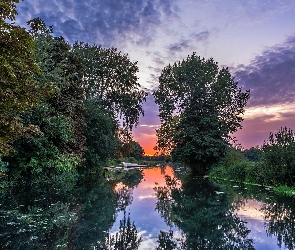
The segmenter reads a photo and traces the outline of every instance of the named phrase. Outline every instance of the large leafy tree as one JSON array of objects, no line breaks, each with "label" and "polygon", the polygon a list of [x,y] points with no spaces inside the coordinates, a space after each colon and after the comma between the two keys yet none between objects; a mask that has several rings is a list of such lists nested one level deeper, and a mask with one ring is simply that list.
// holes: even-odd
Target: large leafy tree
[{"label": "large leafy tree", "polygon": [[12,149],[11,144],[14,140],[21,136],[28,135],[34,133],[38,133],[38,128],[32,125],[24,126],[18,114],[34,107],[38,104],[40,98],[48,95],[51,90],[50,84],[44,84],[36,80],[35,76],[40,73],[39,67],[35,62],[35,54],[34,50],[35,46],[34,37],[31,33],[24,28],[18,26],[13,23],[17,14],[15,4],[20,1],[12,0],[5,0],[0,2],[0,89],[0,152],[5,153]]},{"label": "large leafy tree", "polygon": [[122,144],[128,144],[132,139],[130,131],[132,127],[137,125],[139,120],[139,116],[144,113],[142,107],[142,103],[145,99],[147,94],[142,90],[137,77],[138,68],[136,62],[131,62],[128,56],[119,52],[115,48],[105,49],[95,45],[91,45],[77,42],[73,46],[73,52],[79,56],[82,60],[83,67],[82,68],[83,74],[82,79],[83,87],[85,92],[86,122],[85,134],[87,138],[86,142],[87,152],[86,158],[87,158],[88,167],[92,168],[103,164],[107,159],[115,156],[116,151],[118,152]]},{"label": "large leafy tree", "polygon": [[158,139],[158,143],[157,148],[164,151],[170,149],[174,161],[182,162],[190,166],[196,173],[201,174],[205,173],[210,166],[224,156],[231,137],[229,135],[241,127],[242,115],[249,96],[249,91],[243,92],[234,80],[227,68],[219,69],[218,64],[211,59],[205,60],[193,53],[187,59],[164,68],[159,79],[159,87],[153,94],[160,111],[159,117],[163,126],[157,131]]},{"label": "large leafy tree", "polygon": [[100,46],[81,43],[75,43],[73,47],[74,52],[78,54],[83,59],[83,83],[85,94],[87,100],[94,99],[99,106],[104,109],[115,119],[121,118],[123,127],[127,129],[132,129],[133,125],[137,125],[140,115],[144,113],[141,104],[145,100],[147,93],[142,90],[137,78],[136,74],[138,71],[137,62],[131,62],[128,55],[118,52],[115,48],[105,49],[101,48]]},{"label": "large leafy tree", "polygon": [[[82,61],[72,50],[71,46],[65,41],[63,37],[54,37],[47,33],[45,33],[38,36],[37,41],[37,61],[39,64],[43,74],[37,79],[41,82],[49,81],[53,82],[58,91],[46,101],[51,108],[50,113],[46,116],[51,117],[58,117],[65,116],[73,133],[73,140],[55,140],[54,142],[62,153],[74,154],[82,158],[84,151],[85,138],[83,134],[85,124],[84,113],[84,106],[83,102],[84,98],[84,90],[82,84],[82,78],[83,74],[82,67]],[[59,130],[58,125],[55,130]]]},{"label": "large leafy tree", "polygon": [[86,100],[85,103],[85,115],[86,123],[85,130],[87,153],[86,151],[87,168],[92,169],[97,168],[98,165],[103,165],[108,159],[113,158],[117,151],[120,145],[119,139],[117,135],[118,125],[107,112],[103,109],[93,100]]},{"label": "large leafy tree", "polygon": [[[39,67],[42,74],[35,76],[36,81],[43,85],[50,81],[56,92],[49,97],[40,99],[38,106],[27,111],[20,115],[23,124],[32,124],[39,128],[42,133],[42,137],[37,136],[23,137],[13,143],[16,153],[9,158],[12,172],[21,172],[25,171],[27,178],[32,174],[36,175],[41,173],[45,177],[61,171],[66,171],[75,173],[77,164],[83,159],[85,148],[84,126],[85,126],[83,98],[84,98],[84,91],[82,87],[82,67],[80,58],[71,51],[71,46],[61,37],[57,38],[52,36],[47,30],[35,35],[34,33],[36,57],[36,63]],[[32,29],[38,25],[45,26],[42,20],[36,19],[30,22]]]}]

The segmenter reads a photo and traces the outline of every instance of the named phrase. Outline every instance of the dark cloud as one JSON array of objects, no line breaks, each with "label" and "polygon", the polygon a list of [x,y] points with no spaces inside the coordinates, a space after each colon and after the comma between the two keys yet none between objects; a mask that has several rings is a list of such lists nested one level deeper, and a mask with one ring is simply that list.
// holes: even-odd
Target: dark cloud
[{"label": "dark cloud", "polygon": [[246,66],[242,65],[237,68],[234,74],[237,81],[247,89],[251,89],[251,97],[248,106],[265,105],[274,105],[282,103],[293,102],[295,99],[295,36],[289,38],[284,44],[272,47],[253,60],[250,65]]},{"label": "dark cloud", "polygon": [[28,9],[31,18],[36,17],[42,18],[48,26],[53,24],[55,35],[63,35],[71,43],[77,40],[92,43],[97,43],[108,46],[114,45],[119,42],[123,42],[127,39],[135,39],[135,42],[148,42],[153,38],[152,34],[156,27],[160,25],[165,16],[174,14],[173,0],[94,0],[56,0],[52,1],[44,0],[26,0],[18,5],[19,18],[23,23],[27,21],[28,17]]},{"label": "dark cloud", "polygon": [[181,52],[185,50],[186,49],[190,48],[190,46],[191,40],[187,39],[182,39],[176,43],[170,44],[168,47],[169,52],[173,54],[176,52]]},{"label": "dark cloud", "polygon": [[209,31],[202,31],[202,32],[190,34],[188,37],[189,38],[183,38],[178,41],[178,42],[170,44],[167,48],[168,49],[168,53],[170,53],[174,54],[178,52],[182,52],[192,48],[195,47],[195,42],[202,42],[208,40],[210,33]]},{"label": "dark cloud", "polygon": [[202,31],[204,32],[200,32],[192,35],[192,37],[193,37],[195,41],[203,41],[208,39],[210,34],[209,31]]},{"label": "dark cloud", "polygon": [[163,59],[163,55],[159,52],[157,51],[152,53],[152,57],[153,63],[154,61],[157,65],[164,66],[165,64],[165,63]]}]

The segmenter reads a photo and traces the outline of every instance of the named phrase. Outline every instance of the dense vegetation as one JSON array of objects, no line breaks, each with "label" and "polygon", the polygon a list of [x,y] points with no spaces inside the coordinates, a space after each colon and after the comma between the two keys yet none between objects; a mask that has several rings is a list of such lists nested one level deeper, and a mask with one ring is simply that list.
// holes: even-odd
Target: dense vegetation
[{"label": "dense vegetation", "polygon": [[132,128],[138,124],[139,116],[143,114],[142,104],[148,94],[142,90],[137,77],[138,68],[136,62],[131,62],[128,55],[118,52],[115,48],[105,49],[96,45],[89,45],[82,42],[71,45],[62,37],[53,37],[52,32],[52,27],[47,28],[45,23],[39,18],[35,18],[27,22],[30,28],[26,29],[16,25],[12,22],[17,14],[15,5],[18,1],[9,0],[1,2],[0,15],[1,72],[0,79],[0,172],[3,184],[6,180],[9,185],[23,181],[28,183],[38,181],[51,183],[54,179],[61,183],[76,180],[80,176],[95,172],[101,173],[109,160],[124,157],[133,157],[139,160],[144,154],[142,147],[134,141],[131,132]]},{"label": "dense vegetation", "polygon": [[294,190],[295,182],[295,133],[290,129],[285,127],[274,133],[270,133],[269,139],[263,143],[262,147],[251,148],[247,150],[243,150],[237,146],[237,148],[229,147],[225,158],[217,164],[213,165],[209,175],[215,177],[262,185],[267,186],[272,186],[277,187],[276,191],[291,195],[295,194]]}]

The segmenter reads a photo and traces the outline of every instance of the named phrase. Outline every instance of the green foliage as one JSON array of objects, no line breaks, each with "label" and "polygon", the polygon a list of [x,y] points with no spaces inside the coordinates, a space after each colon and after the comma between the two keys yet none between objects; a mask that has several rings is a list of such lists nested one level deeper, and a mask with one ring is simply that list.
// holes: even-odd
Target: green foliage
[{"label": "green foliage", "polygon": [[[0,214],[1,218],[0,231],[1,248],[8,249],[90,249],[100,241],[105,241],[106,233],[112,226],[115,220],[116,209],[120,198],[118,194],[113,191],[111,185],[103,179],[98,178],[98,176],[92,176],[92,178],[82,179],[79,180],[79,185],[74,185],[68,186],[69,181],[65,179],[59,183],[62,185],[56,185],[58,180],[55,179],[51,182],[45,183],[41,182],[24,185],[20,182],[17,186],[0,190]],[[60,178],[61,174],[55,177]]]},{"label": "green foliage", "polygon": [[[120,151],[122,157],[124,158],[128,157],[132,157],[136,159],[138,161],[142,159],[144,154],[145,154],[144,150],[139,143],[134,141],[129,141],[131,142],[124,143],[121,148]],[[129,162],[128,160],[127,162]]]},{"label": "green foliage", "polygon": [[260,160],[262,156],[262,150],[257,147],[252,147],[249,149],[247,149],[243,151],[244,156],[250,161],[256,162],[260,161]]},{"label": "green foliage", "polygon": [[33,137],[17,140],[14,145],[17,153],[8,157],[8,161],[10,164],[9,171],[10,169],[9,175],[11,176],[11,180],[16,180],[25,176],[24,181],[45,182],[51,182],[55,181],[60,184],[65,185],[64,183],[68,181],[74,181],[78,178],[77,168],[81,161],[77,156],[69,154],[61,154],[56,146],[44,136],[45,137]]},{"label": "green foliage", "polygon": [[89,168],[98,168],[103,166],[108,159],[114,157],[114,156],[118,149],[120,144],[116,132],[118,130],[118,126],[117,122],[112,119],[105,110],[104,110],[94,101],[89,100],[85,102],[85,107],[86,111],[85,115],[86,125],[84,133],[86,137],[86,145],[87,149],[86,158],[86,163]]},{"label": "green foliage", "polygon": [[227,151],[225,157],[222,159],[221,164],[225,166],[229,166],[233,165],[242,161],[246,161],[246,159],[243,154],[243,152],[238,148],[234,148],[236,147],[229,146],[227,149]]},{"label": "green foliage", "polygon": [[244,92],[239,88],[227,69],[224,68],[219,70],[218,65],[211,59],[208,60],[202,59],[194,54],[187,59],[164,68],[159,79],[159,88],[153,94],[160,110],[159,116],[163,126],[157,132],[158,137],[157,149],[166,152],[172,150],[171,154],[174,161],[182,162],[191,167],[194,172],[198,174],[204,174],[212,164],[220,160],[225,154],[230,138],[229,134],[234,132],[241,127],[242,115],[249,96],[249,91]]},{"label": "green foliage", "polygon": [[50,141],[51,140],[56,141],[73,142],[74,140],[73,136],[74,132],[69,118],[63,115],[57,115],[59,116],[49,117],[45,122],[44,127],[44,131],[46,131],[46,135]]},{"label": "green foliage", "polygon": [[5,0],[0,2],[0,90],[0,152],[7,154],[12,148],[11,143],[21,136],[26,136],[32,134],[38,134],[38,128],[32,125],[24,126],[18,114],[38,105],[40,98],[49,96],[53,91],[52,87],[48,82],[42,83],[36,80],[35,76],[41,74],[40,69],[35,62],[36,57],[35,50],[35,44],[34,37],[27,31],[23,28],[10,21],[14,21],[17,14],[15,3],[20,1]]},{"label": "green foliage", "polygon": [[180,120],[180,116],[174,116],[168,121],[164,121],[161,125],[159,129],[156,129],[157,143],[157,144],[154,148],[154,150],[159,150],[161,153],[161,155],[170,155],[172,150],[175,146],[174,136],[178,134],[177,130],[177,126]]},{"label": "green foliage", "polygon": [[8,167],[9,163],[2,160],[2,156],[0,153],[0,174],[5,173],[8,171],[7,165]]},{"label": "green foliage", "polygon": [[10,163],[12,178],[19,178],[26,176],[27,181],[52,181],[53,177],[58,182],[76,180],[78,175],[76,169],[82,160],[84,150],[84,134],[83,136],[84,122],[83,91],[82,87],[81,74],[79,76],[79,69],[81,66],[81,61],[70,50],[70,45],[61,38],[54,38],[47,32],[38,34],[34,34],[34,38],[36,42],[36,60],[42,72],[42,75],[35,75],[35,79],[41,84],[45,84],[50,81],[54,89],[59,89],[51,97],[40,100],[38,107],[32,108],[21,114],[19,116],[24,125],[32,125],[39,128],[40,136],[32,136],[22,137],[14,142],[15,153],[8,156],[8,160]]},{"label": "green foliage", "polygon": [[122,162],[134,163],[138,163],[138,160],[136,158],[132,157],[126,157],[124,158],[123,158],[118,159]]},{"label": "green foliage", "polygon": [[[85,151],[85,138],[83,132],[85,124],[83,99],[84,101],[84,91],[82,85],[82,60],[71,50],[71,46],[61,37],[56,38],[47,32],[43,32],[43,33],[36,35],[36,46],[37,62],[43,74],[37,80],[43,83],[48,81],[52,82],[53,86],[59,90],[50,98],[44,101],[50,111],[46,115],[46,122],[50,128],[47,132],[48,137],[53,141],[61,153],[74,154],[82,159]],[[41,126],[46,126],[45,124],[41,124]]]},{"label": "green foliage", "polygon": [[133,142],[133,147],[131,153],[130,152],[130,157],[133,157],[138,160],[141,160],[143,156],[145,153],[144,149],[141,146],[138,142]]},{"label": "green foliage", "polygon": [[263,171],[266,176],[266,182],[270,185],[276,185],[281,184],[290,185],[294,185],[295,167],[295,139],[294,134],[292,130],[285,127],[280,129],[276,134],[270,133],[269,140],[263,144],[262,148],[263,152],[262,163],[263,161]]},{"label": "green foliage", "polygon": [[279,195],[288,196],[292,197],[295,196],[295,187],[281,186],[276,187],[274,188],[274,192]]},{"label": "green foliage", "polygon": [[171,250],[176,249],[177,245],[176,241],[177,240],[173,239],[173,231],[166,232],[161,230],[158,236],[158,237],[157,241],[159,245],[157,246],[156,250]]},{"label": "green foliage", "polygon": [[86,100],[96,100],[96,102],[102,109],[107,110],[114,120],[115,119],[120,118],[123,124],[123,127],[131,129],[133,125],[137,125],[140,114],[143,114],[143,110],[141,104],[145,99],[147,94],[142,90],[140,90],[141,86],[137,81],[138,79],[136,75],[138,68],[136,63],[131,62],[128,56],[119,52],[114,48],[104,49],[96,45],[90,45],[82,43],[75,43],[73,46],[73,51],[83,60],[83,84],[86,96]]},{"label": "green foliage", "polygon": [[209,173],[210,177],[226,179],[227,180],[232,180],[241,182],[254,183],[264,184],[264,177],[262,171],[262,164],[259,162],[253,162],[247,161],[246,157],[244,156],[244,152],[237,148],[232,147],[228,147],[227,152],[225,156],[222,161],[217,164],[213,165]]}]

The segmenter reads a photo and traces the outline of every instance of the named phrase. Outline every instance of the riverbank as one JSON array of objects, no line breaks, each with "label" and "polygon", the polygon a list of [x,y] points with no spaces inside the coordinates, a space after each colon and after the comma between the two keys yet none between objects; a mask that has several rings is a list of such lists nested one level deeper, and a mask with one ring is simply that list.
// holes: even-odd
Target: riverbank
[{"label": "riverbank", "polygon": [[[248,185],[264,187],[270,189],[272,189],[276,194],[285,196],[294,197],[295,197],[295,186],[291,187],[284,185],[276,185],[278,186],[269,185],[248,181],[246,179],[242,180],[236,176],[236,178],[232,178],[233,176],[230,178],[221,176],[226,175],[226,170],[225,172],[223,168],[223,174],[221,175],[216,175],[216,170],[209,173],[210,174],[204,177],[211,179],[222,180],[231,182],[235,182],[242,183]],[[220,173],[222,171],[221,168],[218,172]]]}]

